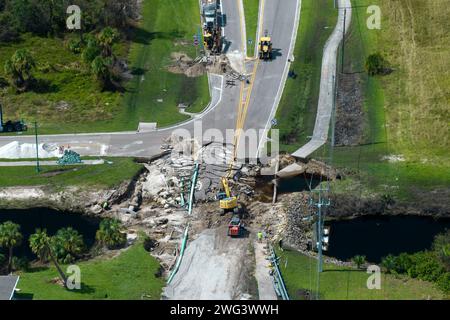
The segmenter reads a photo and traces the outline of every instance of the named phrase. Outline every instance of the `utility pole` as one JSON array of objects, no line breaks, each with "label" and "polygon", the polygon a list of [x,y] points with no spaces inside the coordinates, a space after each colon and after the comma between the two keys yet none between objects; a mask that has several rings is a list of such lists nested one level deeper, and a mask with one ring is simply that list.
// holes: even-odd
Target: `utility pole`
[{"label": "utility pole", "polygon": [[345,7],[344,11],[344,15],[343,30],[342,47],[342,54],[341,69],[341,73],[344,73],[344,66],[345,48],[345,43],[346,25],[346,11],[347,9]]},{"label": "utility pole", "polygon": [[40,172],[39,157],[39,151],[38,138],[37,123],[35,120],[34,124],[35,128],[35,133],[36,151],[36,172],[38,173]]}]

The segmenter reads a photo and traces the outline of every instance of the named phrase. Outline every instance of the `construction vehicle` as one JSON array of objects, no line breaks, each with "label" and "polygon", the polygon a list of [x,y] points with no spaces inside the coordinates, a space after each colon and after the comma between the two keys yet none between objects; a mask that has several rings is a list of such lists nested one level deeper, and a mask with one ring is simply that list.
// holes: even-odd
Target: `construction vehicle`
[{"label": "construction vehicle", "polygon": [[209,53],[217,55],[221,54],[223,45],[221,21],[222,17],[219,0],[202,0],[202,9],[203,31],[203,41],[204,47]]},{"label": "construction vehicle", "polygon": [[273,56],[272,50],[272,44],[271,37],[269,37],[267,31],[266,32],[264,37],[261,37],[259,45],[259,58],[262,60],[272,60]]},{"label": "construction vehicle", "polygon": [[232,212],[236,214],[240,213],[239,212],[239,207],[237,197],[232,195],[229,186],[227,178],[224,177],[221,179],[223,191],[218,193],[217,197],[220,202],[220,207],[221,209],[223,214],[226,214],[228,212]]},{"label": "construction vehicle", "polygon": [[27,131],[28,127],[27,126],[22,120],[20,121],[12,121],[10,120],[6,122],[3,122],[3,116],[2,107],[0,103],[0,133],[3,132],[20,132]]},{"label": "construction vehicle", "polygon": [[229,224],[228,229],[228,236],[233,237],[239,237],[243,235],[244,231],[244,227],[242,223],[242,221],[238,215],[234,215],[232,219]]}]

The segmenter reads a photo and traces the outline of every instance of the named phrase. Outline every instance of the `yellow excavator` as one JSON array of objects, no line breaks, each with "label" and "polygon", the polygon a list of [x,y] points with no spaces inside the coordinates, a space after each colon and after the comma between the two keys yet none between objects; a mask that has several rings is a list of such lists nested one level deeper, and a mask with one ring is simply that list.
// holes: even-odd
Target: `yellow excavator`
[{"label": "yellow excavator", "polygon": [[263,37],[261,37],[259,45],[259,58],[262,60],[272,60],[273,56],[272,51],[272,43],[271,39],[266,30],[265,36]]},{"label": "yellow excavator", "polygon": [[232,196],[228,182],[228,180],[226,177],[222,177],[221,181],[222,183],[223,192],[220,192],[217,196],[217,197],[220,202],[220,207],[222,210],[223,214],[227,213],[232,211],[233,213],[238,214],[239,212],[239,208],[237,198],[236,196]]}]

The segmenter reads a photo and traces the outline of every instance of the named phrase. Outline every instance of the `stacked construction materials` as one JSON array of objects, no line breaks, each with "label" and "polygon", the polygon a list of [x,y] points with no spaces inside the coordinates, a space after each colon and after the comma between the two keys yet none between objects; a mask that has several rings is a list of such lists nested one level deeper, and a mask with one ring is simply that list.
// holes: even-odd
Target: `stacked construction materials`
[{"label": "stacked construction materials", "polygon": [[82,163],[81,156],[77,153],[71,150],[65,150],[64,155],[56,162],[60,165],[69,165]]}]

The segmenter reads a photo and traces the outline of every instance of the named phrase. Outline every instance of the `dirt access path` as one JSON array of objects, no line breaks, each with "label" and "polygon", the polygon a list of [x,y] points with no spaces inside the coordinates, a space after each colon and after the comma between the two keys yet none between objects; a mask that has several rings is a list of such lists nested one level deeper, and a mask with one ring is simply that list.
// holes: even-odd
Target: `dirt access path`
[{"label": "dirt access path", "polygon": [[190,243],[187,248],[180,269],[169,286],[165,288],[164,293],[165,298],[177,300],[236,300],[254,298],[257,287],[252,276],[255,263],[251,245],[251,241],[248,237],[232,238],[227,236],[226,227],[221,227],[216,229],[208,229],[202,232],[197,239]]}]

